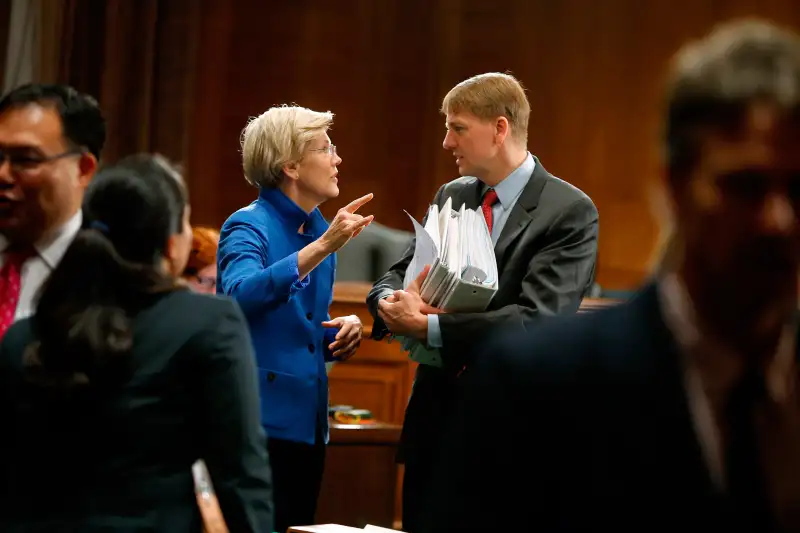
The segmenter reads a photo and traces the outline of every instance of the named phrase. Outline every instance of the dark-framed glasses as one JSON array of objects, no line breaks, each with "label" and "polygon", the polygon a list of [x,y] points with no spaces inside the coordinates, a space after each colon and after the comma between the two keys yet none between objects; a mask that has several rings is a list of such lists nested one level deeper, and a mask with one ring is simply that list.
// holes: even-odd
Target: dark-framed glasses
[{"label": "dark-framed glasses", "polygon": [[12,170],[21,172],[33,170],[43,164],[65,158],[83,154],[84,150],[79,148],[75,148],[53,155],[34,155],[29,153],[12,150],[0,149],[0,167],[8,161]]}]

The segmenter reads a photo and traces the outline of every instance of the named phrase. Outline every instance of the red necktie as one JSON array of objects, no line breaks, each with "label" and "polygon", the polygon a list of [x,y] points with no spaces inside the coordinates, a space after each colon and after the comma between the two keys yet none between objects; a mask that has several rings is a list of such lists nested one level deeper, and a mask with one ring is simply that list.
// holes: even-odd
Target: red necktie
[{"label": "red necktie", "polygon": [[35,250],[29,248],[27,249],[10,249],[5,252],[5,259],[2,268],[0,268],[0,338],[2,338],[8,329],[13,323],[19,299],[21,287],[21,272],[23,264],[29,259],[35,255]]},{"label": "red necktie", "polygon": [[493,225],[493,218],[492,207],[498,200],[498,196],[495,190],[490,188],[488,189],[483,198],[481,206],[488,228],[490,234],[491,236]]}]

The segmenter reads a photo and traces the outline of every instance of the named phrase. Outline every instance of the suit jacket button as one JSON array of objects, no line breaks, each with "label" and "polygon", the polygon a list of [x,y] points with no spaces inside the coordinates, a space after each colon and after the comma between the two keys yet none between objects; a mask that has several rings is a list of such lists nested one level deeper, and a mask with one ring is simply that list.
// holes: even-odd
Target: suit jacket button
[{"label": "suit jacket button", "polygon": [[313,316],[310,312],[306,314],[306,318],[309,320],[312,320]]},{"label": "suit jacket button", "polygon": [[314,353],[315,349],[315,346],[313,344],[309,344],[308,347],[309,352]]},{"label": "suit jacket button", "polygon": [[267,377],[267,381],[271,383],[272,382],[274,381],[276,377],[275,373],[271,372],[268,372]]}]

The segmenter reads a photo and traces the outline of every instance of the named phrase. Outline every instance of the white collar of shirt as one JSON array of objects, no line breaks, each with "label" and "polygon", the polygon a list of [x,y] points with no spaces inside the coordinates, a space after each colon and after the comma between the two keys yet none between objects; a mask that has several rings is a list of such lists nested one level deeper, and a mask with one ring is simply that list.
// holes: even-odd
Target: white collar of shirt
[{"label": "white collar of shirt", "polygon": [[[513,171],[493,188],[498,196],[498,200],[504,210],[506,210],[513,206],[517,199],[523,191],[535,168],[535,161],[532,155],[528,152],[526,157],[522,164]],[[488,189],[485,185],[482,192]]]},{"label": "white collar of shirt", "polygon": [[[76,214],[71,217],[67,222],[45,239],[40,240],[34,246],[38,254],[51,270],[54,269],[65,253],[77,233],[81,227],[83,218],[81,209]],[[8,240],[0,234],[0,253],[4,252],[9,244]]]},{"label": "white collar of shirt", "polygon": [[[45,239],[33,245],[37,252],[36,256],[25,262],[21,272],[21,284],[19,298],[14,316],[16,321],[34,314],[37,299],[40,288],[60,261],[81,227],[83,218],[80,211],[69,220]],[[4,262],[4,252],[10,243],[4,238],[0,238],[0,267]]]}]

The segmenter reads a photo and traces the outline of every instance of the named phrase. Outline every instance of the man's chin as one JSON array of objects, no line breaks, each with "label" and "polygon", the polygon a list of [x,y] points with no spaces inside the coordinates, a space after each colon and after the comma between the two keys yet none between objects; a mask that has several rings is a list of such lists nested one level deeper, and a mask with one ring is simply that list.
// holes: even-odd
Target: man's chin
[{"label": "man's chin", "polygon": [[457,167],[459,175],[463,177],[464,176],[474,176],[475,174],[471,168],[465,165],[458,164]]},{"label": "man's chin", "polygon": [[43,232],[41,224],[34,222],[28,217],[17,214],[12,215],[0,213],[0,234],[11,242],[18,243],[32,243],[37,241],[41,237]]},{"label": "man's chin", "polygon": [[23,225],[17,216],[0,212],[0,234],[10,237],[20,232]]},{"label": "man's chin", "polygon": [[10,244],[24,244],[35,243],[36,239],[31,235],[28,232],[22,231],[17,227],[11,227],[7,228],[0,225],[0,238],[5,239],[6,242]]}]

